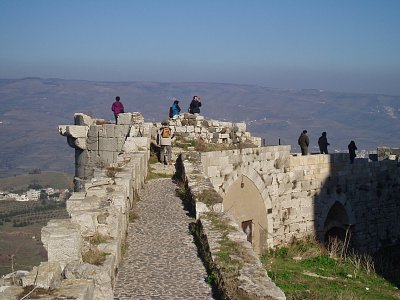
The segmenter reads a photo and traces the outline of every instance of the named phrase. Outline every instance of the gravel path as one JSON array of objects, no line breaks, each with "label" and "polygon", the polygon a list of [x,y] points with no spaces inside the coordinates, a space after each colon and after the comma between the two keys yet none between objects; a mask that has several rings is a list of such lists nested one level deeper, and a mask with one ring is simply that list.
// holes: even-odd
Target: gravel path
[{"label": "gravel path", "polygon": [[205,281],[206,271],[200,259],[197,255],[197,250],[192,236],[189,232],[189,223],[195,220],[188,216],[180,199],[174,195],[176,186],[170,179],[156,179],[148,182],[145,187],[139,194],[141,199],[138,204],[138,208],[140,217],[130,225],[128,236],[128,249],[122,265],[119,271],[114,290],[115,299],[213,299],[211,288]]}]

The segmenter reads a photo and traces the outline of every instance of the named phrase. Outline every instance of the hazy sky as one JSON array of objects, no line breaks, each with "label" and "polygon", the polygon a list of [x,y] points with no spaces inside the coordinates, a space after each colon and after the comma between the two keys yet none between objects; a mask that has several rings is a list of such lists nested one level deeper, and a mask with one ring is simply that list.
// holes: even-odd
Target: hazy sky
[{"label": "hazy sky", "polygon": [[284,88],[313,88],[330,90],[381,93],[400,95],[400,0],[275,0],[109,0],[0,0],[0,78],[36,77],[112,81],[216,82],[258,84],[266,86]]}]

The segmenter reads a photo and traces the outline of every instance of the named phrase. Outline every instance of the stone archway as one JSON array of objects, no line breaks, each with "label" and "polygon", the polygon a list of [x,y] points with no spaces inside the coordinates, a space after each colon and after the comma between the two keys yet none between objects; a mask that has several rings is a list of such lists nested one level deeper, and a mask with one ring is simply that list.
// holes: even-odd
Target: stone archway
[{"label": "stone archway", "polygon": [[256,184],[248,177],[244,175],[239,175],[233,183],[228,188],[223,197],[223,210],[230,213],[238,224],[243,230],[246,233],[248,241],[252,243],[254,251],[258,254],[262,254],[266,245],[268,224],[267,219],[267,215],[263,198]]},{"label": "stone archway", "polygon": [[355,221],[354,215],[349,204],[346,202],[342,203],[342,201],[335,201],[329,208],[326,214],[323,229],[323,240],[326,244],[330,238],[336,238],[344,242],[345,238],[348,233],[347,231],[350,230],[352,225],[354,225]]}]

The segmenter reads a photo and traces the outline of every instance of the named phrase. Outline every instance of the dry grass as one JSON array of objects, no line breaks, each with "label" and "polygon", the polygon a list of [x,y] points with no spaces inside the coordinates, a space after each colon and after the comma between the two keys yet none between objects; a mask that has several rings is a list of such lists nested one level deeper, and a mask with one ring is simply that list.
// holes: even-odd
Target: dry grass
[{"label": "dry grass", "polygon": [[108,254],[106,252],[98,250],[97,248],[91,248],[86,252],[82,254],[82,256],[83,262],[84,262],[98,266],[103,264]]}]

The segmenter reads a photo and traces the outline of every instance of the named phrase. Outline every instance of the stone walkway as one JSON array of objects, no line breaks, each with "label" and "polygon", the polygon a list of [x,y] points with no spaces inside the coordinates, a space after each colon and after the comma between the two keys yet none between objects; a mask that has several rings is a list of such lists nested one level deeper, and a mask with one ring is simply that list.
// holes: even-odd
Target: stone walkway
[{"label": "stone walkway", "polygon": [[201,260],[197,255],[197,250],[189,230],[189,223],[194,221],[184,209],[181,200],[175,196],[176,185],[169,179],[156,179],[148,182],[143,190],[139,193],[140,197],[138,207],[140,218],[130,224],[128,239],[128,249],[122,266],[119,271],[114,290],[115,299],[213,299],[211,288],[205,281],[207,274]]}]

